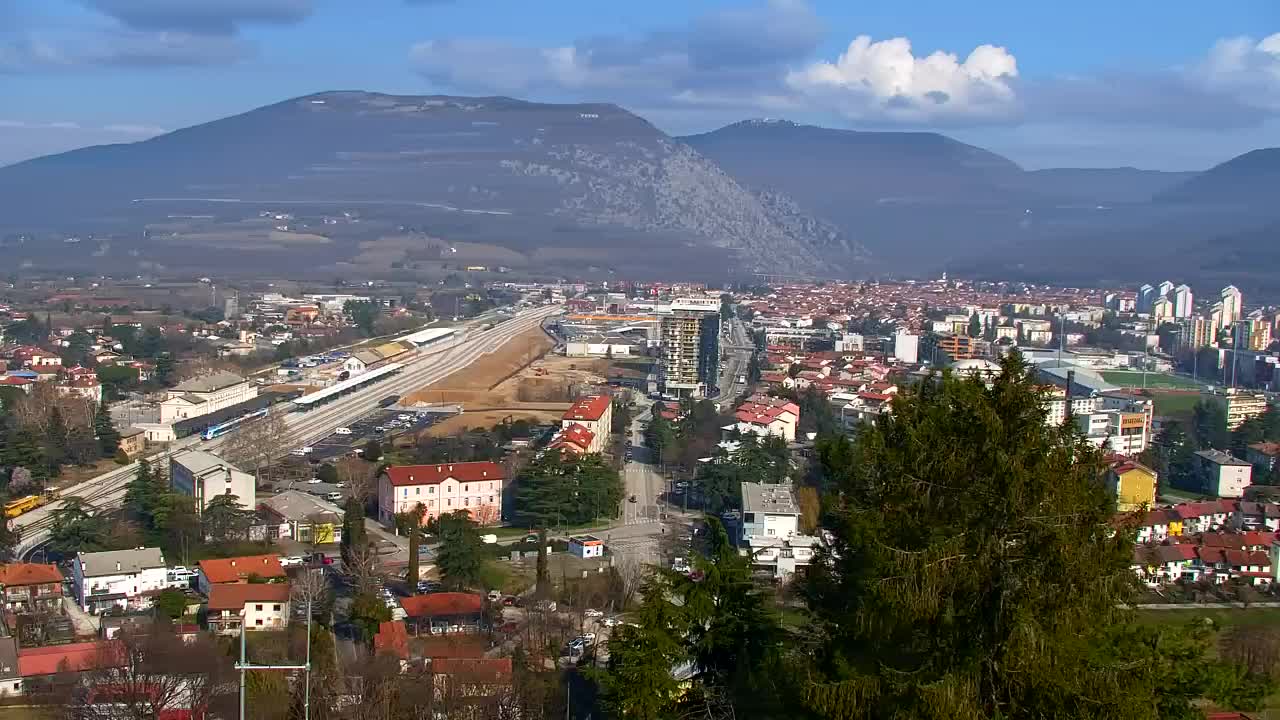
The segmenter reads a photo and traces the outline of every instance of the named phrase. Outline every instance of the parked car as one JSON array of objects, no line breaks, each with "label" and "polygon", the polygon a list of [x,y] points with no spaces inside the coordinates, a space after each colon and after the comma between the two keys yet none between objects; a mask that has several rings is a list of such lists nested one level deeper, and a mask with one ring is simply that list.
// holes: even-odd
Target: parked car
[{"label": "parked car", "polygon": [[326,494],[324,497],[327,501],[337,503],[342,501],[343,497],[342,493],[334,491]]},{"label": "parked car", "polygon": [[280,563],[282,567],[301,566],[304,562],[304,558],[301,556],[285,556],[280,558]]},{"label": "parked car", "polygon": [[340,435],[352,435],[352,430],[348,427],[340,427],[335,429],[335,434]]},{"label": "parked car", "polygon": [[495,589],[496,590],[490,590],[487,594],[487,599],[491,602],[497,602],[501,599],[502,595],[500,591]]},{"label": "parked car", "polygon": [[612,628],[617,625],[621,624],[621,620],[616,617],[611,616],[603,619],[602,624],[606,627]]},{"label": "parked car", "polygon": [[323,482],[320,478],[316,477],[312,477],[306,482],[309,484],[319,484]]},{"label": "parked car", "polygon": [[605,614],[601,610],[593,608],[589,608],[584,611],[584,617],[591,618],[601,618]]}]

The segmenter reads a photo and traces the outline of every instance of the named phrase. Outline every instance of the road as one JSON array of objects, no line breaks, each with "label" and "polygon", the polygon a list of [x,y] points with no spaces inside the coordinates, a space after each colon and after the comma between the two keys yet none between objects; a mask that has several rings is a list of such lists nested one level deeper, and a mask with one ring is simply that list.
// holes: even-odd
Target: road
[{"label": "road", "polygon": [[[350,424],[379,408],[378,401],[390,394],[404,394],[439,380],[469,365],[480,356],[495,351],[508,339],[541,324],[544,319],[564,311],[560,306],[545,306],[520,313],[488,330],[463,332],[451,345],[429,351],[407,362],[399,374],[304,413],[277,406],[274,411],[284,413],[284,422],[290,431],[291,443],[279,449],[281,456],[290,449],[310,444],[330,434],[337,427]],[[112,507],[122,500],[128,481],[136,474],[137,462],[61,490],[62,497],[78,497],[98,508]],[[47,539],[52,514],[62,503],[55,502],[15,519],[13,525],[22,530],[23,539],[16,551],[21,554]],[[152,463],[163,462],[173,455],[198,446],[202,450],[215,450],[225,441],[225,437],[204,442],[194,436],[179,441],[166,450],[147,457]]]},{"label": "road", "polygon": [[721,346],[722,353],[727,354],[724,371],[721,378],[719,395],[710,399],[714,401],[729,401],[747,389],[747,384],[737,382],[738,376],[745,376],[748,371],[751,357],[755,349],[754,342],[747,333],[744,325],[740,319],[733,317],[727,325],[727,329],[722,337]]}]

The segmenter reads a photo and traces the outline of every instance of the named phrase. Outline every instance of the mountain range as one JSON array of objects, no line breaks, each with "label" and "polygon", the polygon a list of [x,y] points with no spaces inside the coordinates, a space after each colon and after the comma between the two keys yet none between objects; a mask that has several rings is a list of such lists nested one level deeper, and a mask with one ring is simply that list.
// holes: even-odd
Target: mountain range
[{"label": "mountain range", "polygon": [[[700,135],[672,138],[635,114],[610,104],[541,104],[501,97],[399,96],[345,90],[296,98],[132,144],[86,148],[0,168],[0,238],[26,265],[123,267],[146,263],[298,271],[299,245],[306,245],[307,270],[421,273],[448,269],[450,259],[540,273],[744,279],[753,273],[834,277],[951,272],[975,275],[1032,276],[1047,280],[1132,282],[1160,269],[1181,276],[1218,272],[1214,245],[1226,243],[1242,259],[1274,242],[1280,211],[1271,199],[1280,183],[1280,149],[1256,150],[1202,172],[1158,172],[1131,168],[1026,170],[1007,158],[938,133],[840,131],[776,120],[748,120]],[[286,224],[262,225],[261,217],[290,217]]]}]

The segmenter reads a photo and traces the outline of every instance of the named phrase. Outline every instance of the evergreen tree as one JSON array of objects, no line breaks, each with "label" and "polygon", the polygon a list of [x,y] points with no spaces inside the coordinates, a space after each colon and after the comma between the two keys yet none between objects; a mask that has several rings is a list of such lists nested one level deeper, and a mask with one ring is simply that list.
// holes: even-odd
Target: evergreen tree
[{"label": "evergreen tree", "polygon": [[1206,449],[1210,448],[1224,450],[1230,448],[1230,434],[1227,427],[1227,420],[1225,408],[1219,403],[1202,400],[1195,405],[1193,412],[1193,434],[1196,446],[1200,449]]},{"label": "evergreen tree", "polygon": [[365,518],[364,506],[359,499],[351,495],[345,500],[340,547],[345,562],[353,548],[363,548],[367,542],[367,529],[364,522]]},{"label": "evergreen tree", "polygon": [[[1042,399],[1026,365],[1015,352],[1002,361],[1002,370],[989,388],[976,379],[945,378],[903,393],[892,414],[860,433],[851,464],[822,458],[838,487],[824,525],[833,535],[833,546],[812,565],[803,587],[813,619],[814,642],[796,655],[795,677],[806,678],[801,701],[810,716],[828,718],[1093,718],[1192,717],[1191,701],[1164,693],[1171,676],[1159,643],[1165,631],[1144,635],[1133,630],[1125,606],[1134,596],[1132,529],[1113,527],[1113,501],[1101,480],[1101,454],[1070,429],[1046,427]],[[1176,672],[1210,673],[1209,661],[1201,654]]]},{"label": "evergreen tree", "polygon": [[247,539],[249,526],[254,516],[253,512],[241,504],[235,495],[219,494],[210,500],[201,513],[202,530],[205,537],[215,542],[227,542]]},{"label": "evergreen tree", "polygon": [[476,586],[479,582],[484,559],[484,546],[476,526],[465,510],[442,515],[434,521],[435,533],[440,539],[436,562],[440,570],[444,586],[454,590],[460,590]]},{"label": "evergreen tree", "polygon": [[128,519],[135,521],[143,528],[155,528],[154,512],[159,500],[155,492],[155,484],[151,464],[145,459],[141,459],[134,477],[126,486],[123,501],[123,507]]},{"label": "evergreen tree", "polygon": [[98,405],[94,420],[94,429],[97,437],[101,457],[110,458],[114,456],[119,448],[120,434],[115,427],[105,400]]},{"label": "evergreen tree", "polygon": [[1189,488],[1199,485],[1195,477],[1194,452],[1193,444],[1178,421],[1169,421],[1162,428],[1153,443],[1157,463],[1155,467],[1160,477],[1172,487]]},{"label": "evergreen tree", "polygon": [[976,311],[971,316],[969,320],[968,331],[968,336],[972,338],[979,338],[982,334],[982,322],[980,317]]},{"label": "evergreen tree", "polygon": [[29,429],[13,427],[0,418],[0,423],[4,423],[8,433],[4,443],[0,445],[0,466],[9,468],[24,467],[31,472],[32,477],[42,482],[49,477],[49,468],[41,448],[33,433]]}]

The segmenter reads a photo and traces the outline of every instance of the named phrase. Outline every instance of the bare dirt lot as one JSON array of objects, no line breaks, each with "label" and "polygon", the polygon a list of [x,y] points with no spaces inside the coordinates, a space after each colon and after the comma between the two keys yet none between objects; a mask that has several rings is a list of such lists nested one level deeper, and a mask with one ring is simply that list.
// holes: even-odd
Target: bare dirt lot
[{"label": "bare dirt lot", "polygon": [[605,382],[606,361],[553,356],[547,354],[555,343],[539,329],[534,329],[513,338],[495,351],[480,357],[467,368],[406,396],[402,403],[455,403],[463,405],[464,413],[435,425],[427,432],[437,436],[448,435],[471,427],[489,427],[509,417],[539,423],[555,421],[575,396],[588,386]]}]

